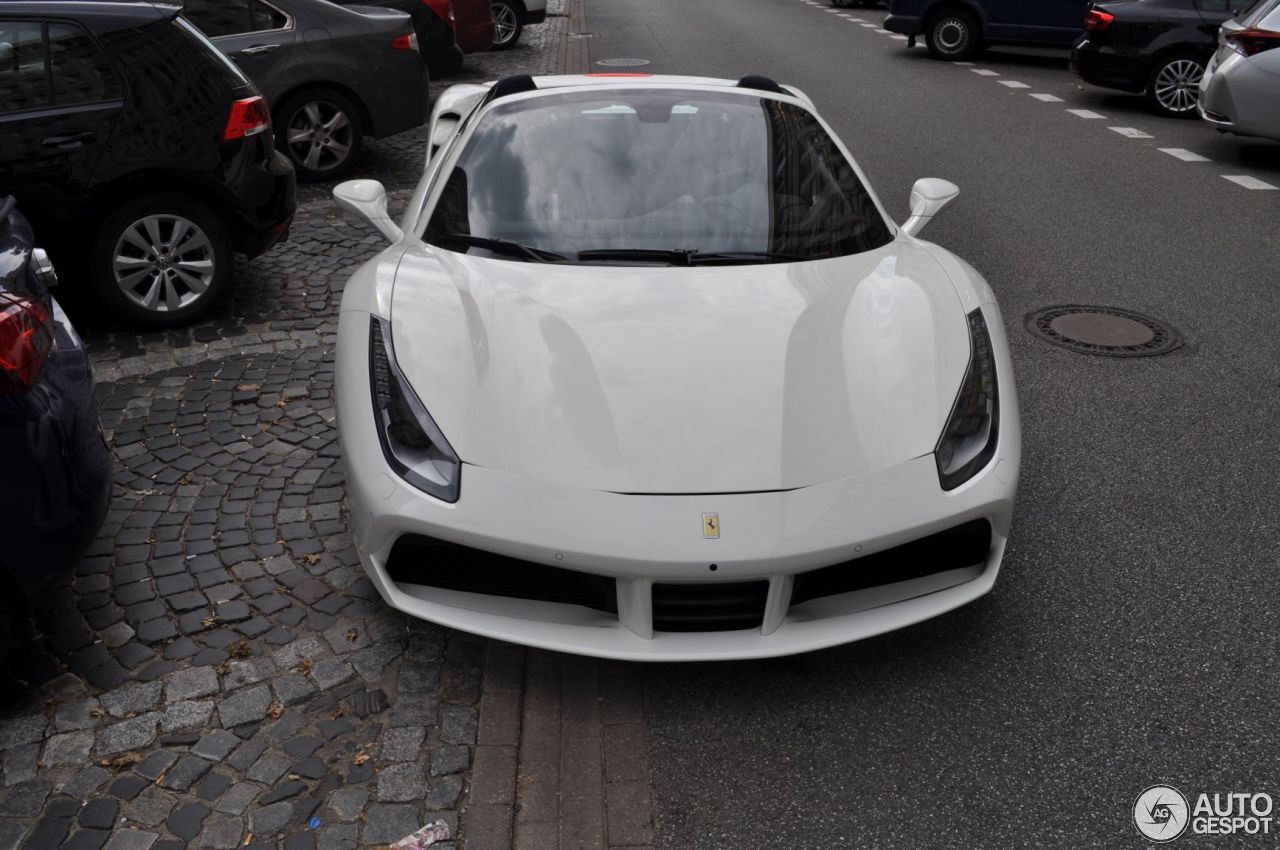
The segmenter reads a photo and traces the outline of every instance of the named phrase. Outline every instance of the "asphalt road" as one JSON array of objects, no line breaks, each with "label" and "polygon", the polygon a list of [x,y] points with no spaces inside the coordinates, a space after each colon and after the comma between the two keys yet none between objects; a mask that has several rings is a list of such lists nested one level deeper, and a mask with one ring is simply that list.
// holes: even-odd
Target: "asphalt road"
[{"label": "asphalt road", "polygon": [[[1138,98],[1081,88],[1066,69],[1065,51],[992,51],[970,67],[932,61],[925,52],[801,0],[589,0],[590,59],[645,58],[650,71],[735,77],[759,72],[802,88],[852,148],[890,211],[902,219],[913,179],[933,175],[957,182],[963,195],[924,235],[967,258],[986,275],[1001,300],[1017,373],[1024,421],[1024,461],[1017,518],[1001,578],[990,597],[942,618],[892,635],[813,655],[769,662],[635,667],[645,681],[659,839],[662,848],[1007,847],[1136,847],[1144,845],[1130,818],[1135,798],[1148,785],[1168,782],[1185,792],[1280,791],[1280,691],[1275,661],[1280,622],[1280,525],[1277,521],[1280,294],[1280,191],[1247,190],[1222,175],[1248,175],[1280,187],[1280,144],[1221,137],[1200,123],[1154,117]],[[1165,357],[1119,360],[1076,355],[1035,340],[1022,327],[1028,311],[1067,302],[1131,308],[1173,323],[1186,337],[1186,347]],[[1178,847],[1270,846],[1278,837],[1198,837],[1186,834]],[[1209,160],[1185,163],[1159,148],[1187,149]],[[885,11],[852,9],[847,14],[876,24]],[[1152,139],[1128,139],[1109,127],[1134,127]],[[1106,117],[1080,118],[1066,109],[1088,109]]]}]

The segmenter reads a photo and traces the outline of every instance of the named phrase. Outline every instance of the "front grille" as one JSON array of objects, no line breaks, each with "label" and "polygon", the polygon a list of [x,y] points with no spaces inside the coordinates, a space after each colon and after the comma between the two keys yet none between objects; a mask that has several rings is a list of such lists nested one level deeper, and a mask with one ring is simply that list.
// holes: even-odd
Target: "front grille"
[{"label": "front grille", "polygon": [[767,580],[758,581],[697,584],[671,583],[654,583],[652,590],[653,625],[654,631],[681,632],[728,631],[761,627],[769,584]]},{"label": "front grille", "polygon": [[794,580],[791,604],[796,605],[813,599],[910,580],[983,563],[988,555],[991,544],[991,528],[988,520],[980,519],[880,552],[808,572],[797,574]]},{"label": "front grille", "polygon": [[394,582],[497,596],[576,605],[613,614],[617,613],[616,584],[614,579],[534,563],[491,553],[433,538],[417,535],[404,535],[394,545],[385,568]]}]

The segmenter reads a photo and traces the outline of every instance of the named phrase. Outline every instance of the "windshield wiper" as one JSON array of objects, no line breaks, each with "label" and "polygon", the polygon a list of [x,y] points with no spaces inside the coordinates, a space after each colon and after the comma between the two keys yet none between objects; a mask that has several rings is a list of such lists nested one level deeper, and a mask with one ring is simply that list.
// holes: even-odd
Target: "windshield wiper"
[{"label": "windshield wiper", "polygon": [[437,240],[443,242],[457,242],[470,246],[478,247],[497,253],[539,262],[562,262],[572,259],[562,254],[508,240],[455,232],[447,232],[435,235]]},{"label": "windshield wiper", "polygon": [[614,248],[610,249],[596,249],[579,252],[577,258],[579,262],[616,260],[624,261],[658,263],[675,266],[718,265],[781,262],[802,262],[814,258],[792,253],[765,251],[702,251],[687,249]]}]

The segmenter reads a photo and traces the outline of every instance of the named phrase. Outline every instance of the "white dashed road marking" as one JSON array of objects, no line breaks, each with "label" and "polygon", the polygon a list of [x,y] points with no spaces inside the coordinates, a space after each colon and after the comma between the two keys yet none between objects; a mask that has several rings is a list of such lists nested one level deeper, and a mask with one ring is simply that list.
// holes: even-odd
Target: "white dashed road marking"
[{"label": "white dashed road marking", "polygon": [[998,83],[1012,89],[1026,89],[1031,87],[1027,84],[1016,81],[1008,80],[1002,80]]},{"label": "white dashed road marking", "polygon": [[1105,116],[1089,110],[1079,109],[1066,109],[1067,112],[1081,118],[1088,119],[1105,119]]},{"label": "white dashed road marking", "polygon": [[873,23],[862,23],[861,26],[865,28],[877,28],[877,25]]},{"label": "white dashed road marking", "polygon": [[999,73],[988,69],[972,68],[971,71],[976,74],[982,76],[999,76]]},{"label": "white dashed road marking", "polygon": [[1029,96],[1043,102],[1063,102],[1063,99],[1054,95],[1045,93],[1031,93]]},{"label": "white dashed road marking", "polygon": [[1222,175],[1224,179],[1251,190],[1276,190],[1280,188],[1276,186],[1254,177],[1246,175]]},{"label": "white dashed road marking", "polygon": [[906,35],[898,34],[891,34],[890,37],[895,40],[906,41],[909,39]]},{"label": "white dashed road marking", "polygon": [[892,34],[888,30],[880,28],[878,28],[874,31],[881,34]]},{"label": "white dashed road marking", "polygon": [[1177,148],[1159,148],[1158,150],[1185,162],[1206,162],[1210,161],[1208,158],[1185,149]]},{"label": "white dashed road marking", "polygon": [[966,67],[973,66],[974,63],[970,61],[955,61],[950,64],[958,66],[962,66]]},{"label": "white dashed road marking", "polygon": [[1108,129],[1121,135],[1127,138],[1136,139],[1148,139],[1155,137],[1136,128],[1128,127],[1109,127]]}]

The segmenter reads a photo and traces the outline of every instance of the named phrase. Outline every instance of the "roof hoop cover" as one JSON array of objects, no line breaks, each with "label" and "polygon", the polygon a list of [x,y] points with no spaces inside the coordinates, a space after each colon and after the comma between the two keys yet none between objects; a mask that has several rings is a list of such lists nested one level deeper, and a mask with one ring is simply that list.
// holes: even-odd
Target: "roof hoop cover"
[{"label": "roof hoop cover", "polygon": [[770,92],[780,94],[787,94],[780,85],[770,78],[760,75],[751,74],[741,77],[737,83],[737,87]]},{"label": "roof hoop cover", "polygon": [[537,87],[532,77],[526,74],[504,76],[496,81],[490,90],[489,100],[491,100],[528,91],[536,91]]}]

